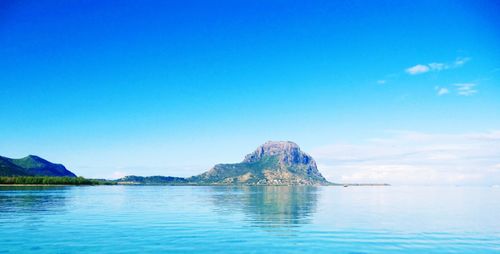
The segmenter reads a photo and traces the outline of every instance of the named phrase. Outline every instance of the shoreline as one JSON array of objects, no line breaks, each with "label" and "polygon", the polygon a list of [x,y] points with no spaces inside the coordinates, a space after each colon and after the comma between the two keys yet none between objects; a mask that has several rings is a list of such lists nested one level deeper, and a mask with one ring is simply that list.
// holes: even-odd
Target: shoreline
[{"label": "shoreline", "polygon": [[87,185],[81,184],[83,185],[67,184],[0,184],[0,188],[2,186],[97,186],[95,185]]},{"label": "shoreline", "polygon": [[325,186],[344,187],[381,187],[392,186],[389,184],[351,184],[353,183],[347,184],[339,184],[317,185],[240,185],[208,184],[153,184],[131,183],[119,183],[115,184],[78,184],[80,185],[74,184],[0,184],[0,188],[2,186],[214,186],[237,187],[249,187],[256,186],[254,187],[273,186],[280,186],[295,187],[293,186],[302,187],[321,187]]}]

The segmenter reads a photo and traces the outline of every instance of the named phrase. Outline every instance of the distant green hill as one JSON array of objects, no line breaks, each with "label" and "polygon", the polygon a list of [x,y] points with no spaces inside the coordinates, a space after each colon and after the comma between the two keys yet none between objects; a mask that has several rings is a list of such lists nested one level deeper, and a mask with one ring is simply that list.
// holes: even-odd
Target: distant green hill
[{"label": "distant green hill", "polygon": [[76,177],[76,175],[70,171],[66,169],[63,165],[59,164],[52,163],[46,160],[34,155],[30,155],[20,159],[13,159],[5,157],[0,156],[0,176],[45,176],[68,177]]}]

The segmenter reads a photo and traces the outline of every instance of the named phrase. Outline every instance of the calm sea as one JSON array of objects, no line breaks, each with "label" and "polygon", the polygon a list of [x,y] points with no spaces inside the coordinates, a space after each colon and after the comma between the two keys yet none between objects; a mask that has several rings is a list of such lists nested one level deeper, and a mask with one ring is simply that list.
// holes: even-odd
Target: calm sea
[{"label": "calm sea", "polygon": [[89,186],[85,187],[0,187],[0,253],[500,253],[500,188],[483,187],[239,187],[136,186]]}]

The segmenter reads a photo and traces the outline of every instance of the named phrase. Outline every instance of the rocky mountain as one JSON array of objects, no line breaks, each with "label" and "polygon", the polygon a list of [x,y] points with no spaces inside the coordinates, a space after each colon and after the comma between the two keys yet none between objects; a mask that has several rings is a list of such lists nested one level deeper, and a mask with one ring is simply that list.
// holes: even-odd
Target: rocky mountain
[{"label": "rocky mountain", "polygon": [[5,157],[0,156],[0,176],[56,176],[73,177],[77,176],[67,169],[63,165],[52,163],[35,155],[30,155],[20,159],[13,159]]},{"label": "rocky mountain", "polygon": [[247,155],[241,163],[229,164],[219,164],[203,174],[187,178],[189,182],[201,184],[233,184],[256,185],[325,185],[329,183],[321,174],[318,170],[314,159],[306,153],[302,152],[298,145],[289,141],[270,141],[258,147],[253,153]]}]

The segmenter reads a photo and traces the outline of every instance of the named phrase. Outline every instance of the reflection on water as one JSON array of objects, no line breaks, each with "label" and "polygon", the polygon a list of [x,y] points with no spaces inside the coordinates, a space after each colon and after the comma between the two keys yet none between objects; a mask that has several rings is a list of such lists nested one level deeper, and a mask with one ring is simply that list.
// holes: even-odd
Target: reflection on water
[{"label": "reflection on water", "polygon": [[63,211],[66,203],[67,196],[64,192],[69,190],[68,187],[60,186],[0,186],[0,213],[16,212],[17,213],[25,212],[29,213],[34,212]]},{"label": "reflection on water", "polygon": [[365,187],[354,188],[324,187],[249,186],[245,187],[203,186],[92,186],[88,187],[0,187],[0,253],[204,253],[400,253],[500,253],[500,221],[498,217],[500,210],[500,192],[499,188]]},{"label": "reflection on water", "polygon": [[309,186],[242,186],[240,187],[215,187],[211,190],[215,192],[212,197],[217,211],[221,213],[230,213],[236,211],[242,211],[253,225],[266,228],[285,227],[293,227],[308,223],[316,208],[319,193],[317,187]]}]

